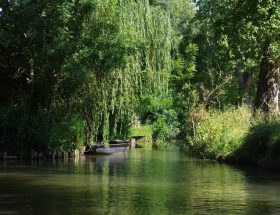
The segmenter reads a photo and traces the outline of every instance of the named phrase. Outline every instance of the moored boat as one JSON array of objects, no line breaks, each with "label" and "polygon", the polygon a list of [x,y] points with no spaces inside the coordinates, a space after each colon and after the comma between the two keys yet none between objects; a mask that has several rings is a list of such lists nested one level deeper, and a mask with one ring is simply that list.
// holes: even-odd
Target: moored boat
[{"label": "moored boat", "polygon": [[103,144],[94,144],[90,146],[87,146],[84,153],[86,155],[103,154],[110,154],[118,152],[127,152],[128,149],[130,144],[130,141],[124,140],[113,140],[109,142],[109,147],[107,147]]},{"label": "moored boat", "polygon": [[110,145],[123,144],[127,144],[125,143],[130,144],[131,141],[129,140],[121,140],[115,139],[117,140],[112,140],[110,141]]}]

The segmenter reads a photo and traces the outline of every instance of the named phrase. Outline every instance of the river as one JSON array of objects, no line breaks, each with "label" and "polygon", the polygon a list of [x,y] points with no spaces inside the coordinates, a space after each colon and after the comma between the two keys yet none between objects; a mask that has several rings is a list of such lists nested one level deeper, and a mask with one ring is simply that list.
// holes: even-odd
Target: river
[{"label": "river", "polygon": [[80,160],[58,161],[54,162],[8,161],[0,163],[0,214],[40,215],[49,214],[69,215],[92,214],[116,214],[120,215],[127,214],[151,215],[170,214],[270,214],[280,214],[280,175],[253,168],[236,167],[211,161],[205,161],[193,159],[174,149],[164,151],[154,150],[137,149],[124,154],[119,154],[107,156],[96,156]]}]

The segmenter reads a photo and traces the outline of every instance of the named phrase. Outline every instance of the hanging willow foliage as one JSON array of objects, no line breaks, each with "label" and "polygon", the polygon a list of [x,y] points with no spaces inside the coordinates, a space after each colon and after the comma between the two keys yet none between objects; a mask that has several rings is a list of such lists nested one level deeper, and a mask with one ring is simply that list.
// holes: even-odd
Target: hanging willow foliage
[{"label": "hanging willow foliage", "polygon": [[71,99],[67,99],[66,105],[68,110],[75,112],[79,112],[85,123],[85,134],[86,144],[88,144],[93,140],[102,140],[107,143],[110,138],[126,136],[137,104],[142,94],[151,94],[164,95],[168,93],[168,79],[171,68],[171,61],[172,39],[173,31],[170,18],[170,11],[160,5],[152,5],[149,0],[140,0],[136,1],[128,0],[97,0],[94,11],[83,23],[83,33],[76,52],[65,67],[65,73],[61,82],[64,87],[66,82],[68,86],[76,86],[71,89],[73,93]]}]

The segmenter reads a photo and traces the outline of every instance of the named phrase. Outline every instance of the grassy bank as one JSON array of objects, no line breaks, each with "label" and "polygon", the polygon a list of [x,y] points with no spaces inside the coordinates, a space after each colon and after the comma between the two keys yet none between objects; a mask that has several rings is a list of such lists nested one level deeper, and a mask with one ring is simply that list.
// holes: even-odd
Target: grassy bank
[{"label": "grassy bank", "polygon": [[142,125],[138,127],[133,127],[131,128],[129,138],[133,137],[134,136],[143,136],[145,137],[137,141],[136,146],[136,147],[143,148],[150,148],[155,147],[153,148],[163,149],[167,147],[170,143],[170,142],[174,142],[174,141],[162,139],[155,139],[154,130],[155,132],[154,126],[152,125]]},{"label": "grassy bank", "polygon": [[280,121],[274,119],[254,124],[250,127],[249,131],[244,138],[242,145],[238,149],[234,151],[229,155],[225,157],[225,161],[234,162],[246,164],[255,164],[263,167],[269,169],[275,169],[280,170]]},{"label": "grassy bank", "polygon": [[245,108],[240,108],[238,109],[231,109],[224,112],[218,111],[214,111],[206,112],[200,120],[195,123],[195,127],[192,129],[195,129],[194,136],[188,137],[187,142],[187,149],[191,151],[195,155],[202,158],[216,159],[220,157],[231,153],[239,148],[242,144],[242,140],[248,131],[249,129],[252,116],[249,110]]},{"label": "grassy bank", "polygon": [[148,147],[152,147],[153,140],[152,135],[153,134],[152,130],[152,126],[150,125],[141,125],[143,126],[135,127],[131,128],[129,137],[138,136],[143,136],[145,137],[137,141],[137,143],[136,147],[143,147],[147,148]]},{"label": "grassy bank", "polygon": [[206,112],[204,116],[195,125],[195,135],[187,138],[186,150],[190,152],[194,155],[201,158],[221,160],[221,161],[257,165],[271,169],[280,169],[280,120],[275,119],[267,119],[253,118],[251,111],[247,108],[242,107],[237,109],[230,109],[222,112],[220,111],[214,111]]}]

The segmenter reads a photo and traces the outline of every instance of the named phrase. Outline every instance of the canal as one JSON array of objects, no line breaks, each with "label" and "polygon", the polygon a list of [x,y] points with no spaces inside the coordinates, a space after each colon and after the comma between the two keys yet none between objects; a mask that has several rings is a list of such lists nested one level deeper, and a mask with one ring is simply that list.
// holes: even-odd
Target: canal
[{"label": "canal", "polygon": [[173,148],[165,151],[155,150],[136,149],[125,154],[119,154],[107,156],[96,156],[80,160],[58,161],[54,162],[8,161],[0,163],[0,215],[17,214],[24,215],[37,214],[41,215],[48,214],[72,215],[87,214],[137,214],[141,215],[160,214],[264,214],[280,214],[280,175],[253,168],[231,166],[210,161],[204,161],[191,158]]}]

